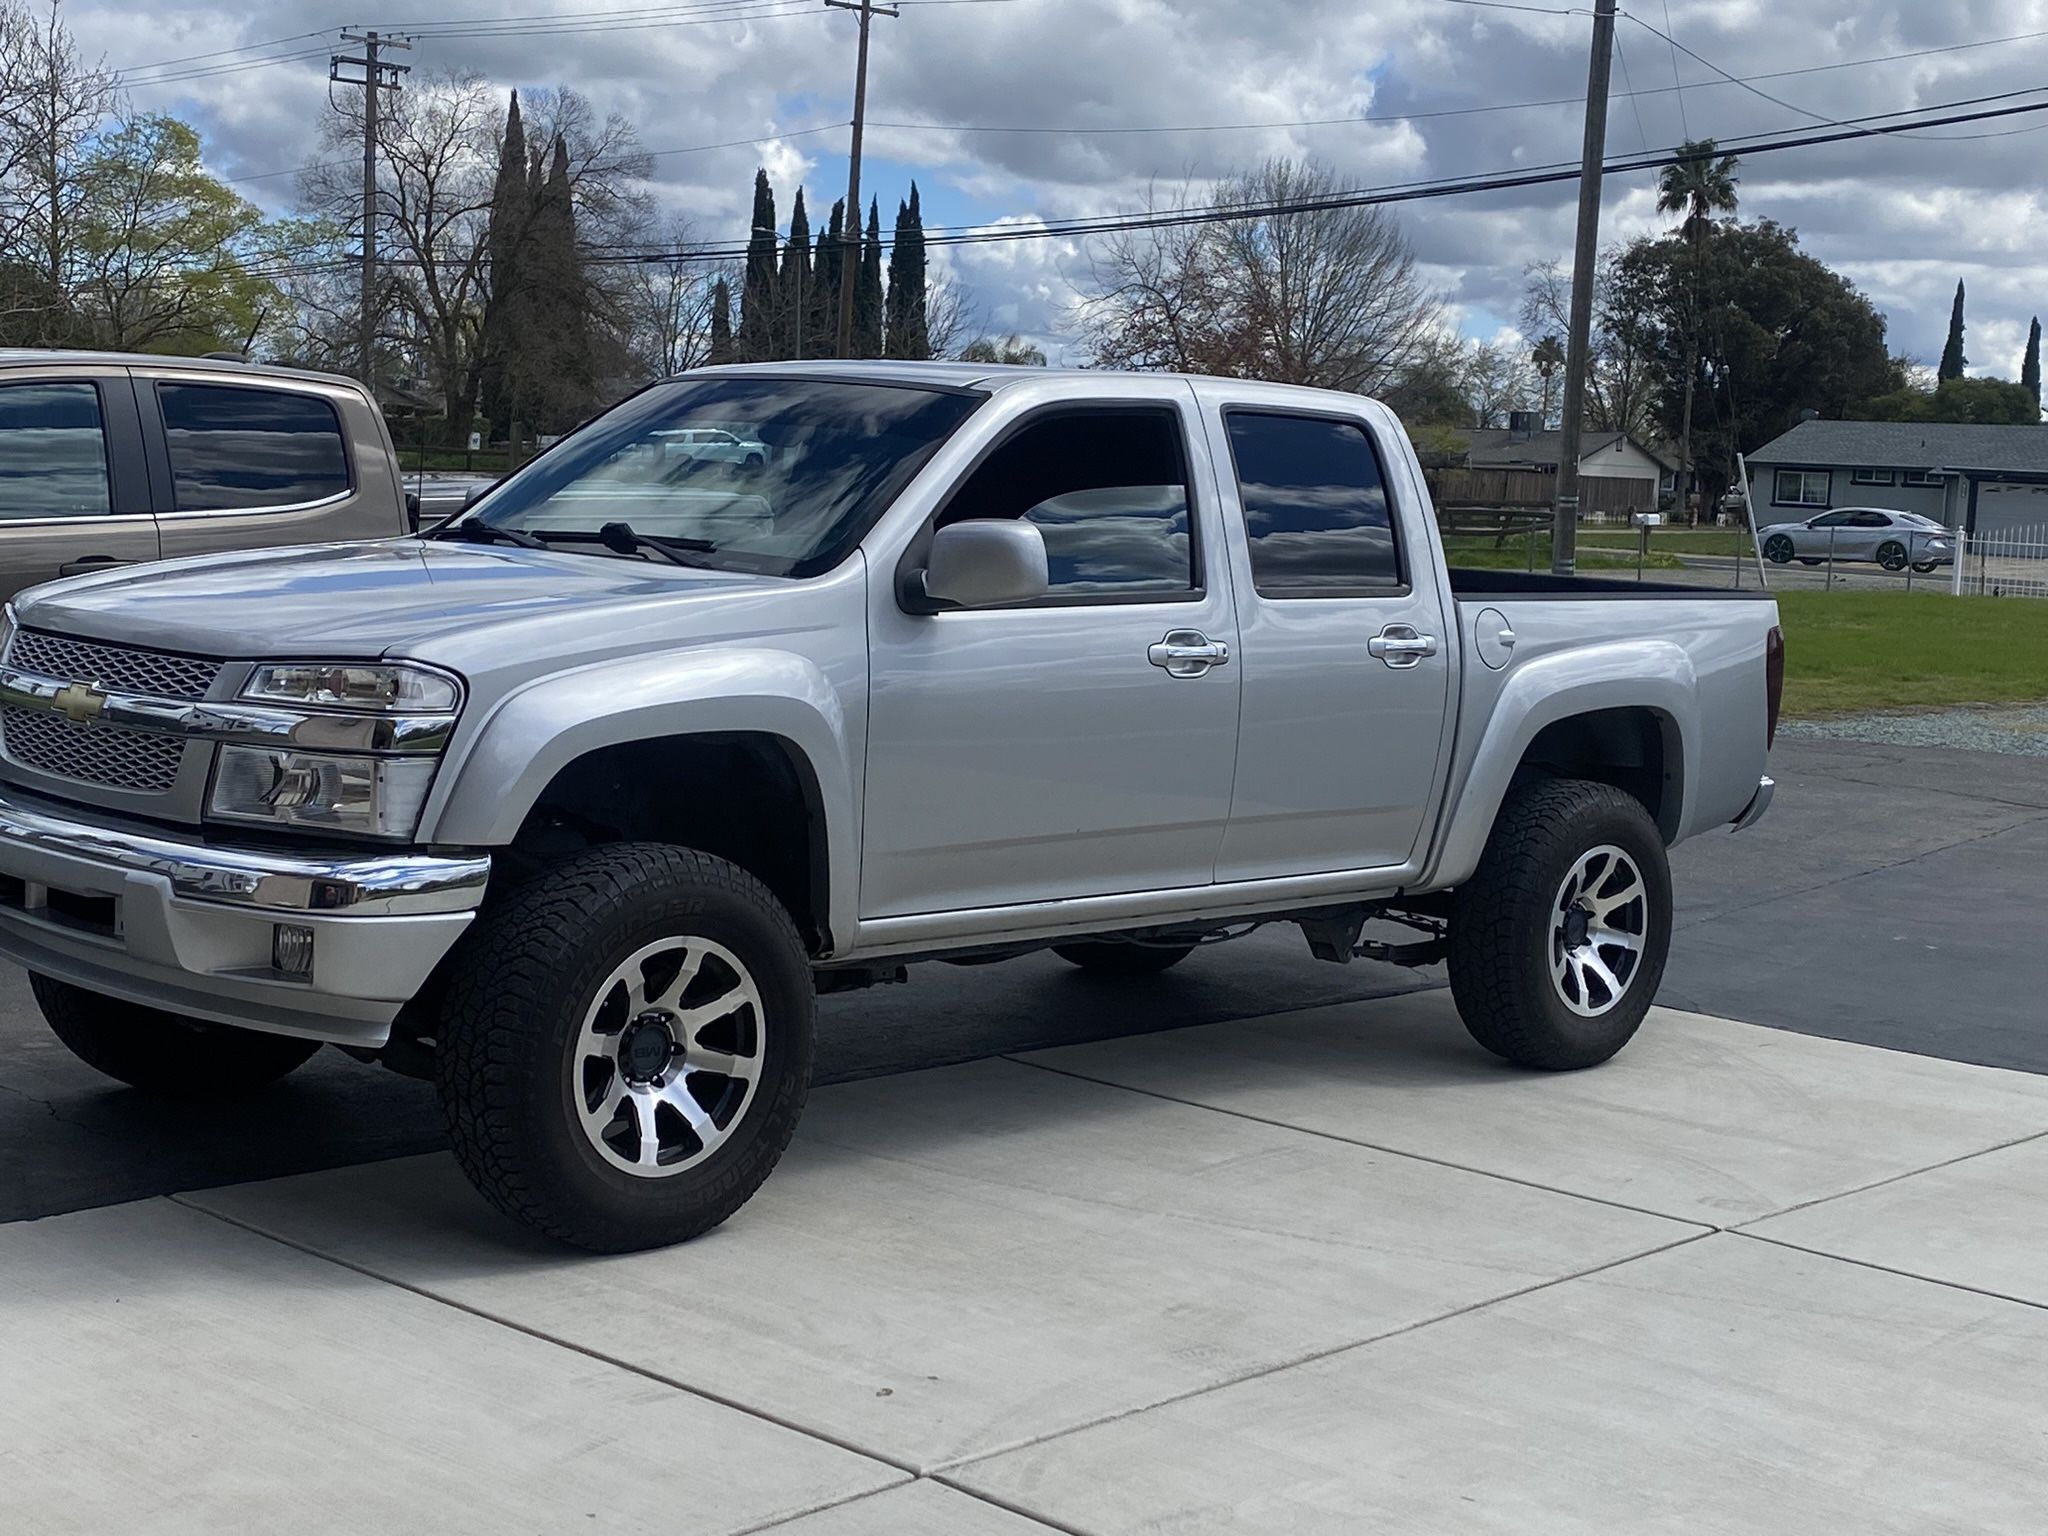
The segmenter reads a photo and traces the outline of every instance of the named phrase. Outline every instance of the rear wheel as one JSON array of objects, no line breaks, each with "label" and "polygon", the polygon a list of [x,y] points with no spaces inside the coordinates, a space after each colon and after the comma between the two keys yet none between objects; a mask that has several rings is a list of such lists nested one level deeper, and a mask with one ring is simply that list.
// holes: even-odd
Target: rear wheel
[{"label": "rear wheel", "polygon": [[1452,993],[1468,1030],[1483,1047],[1518,1065],[1549,1070],[1584,1068],[1607,1060],[1632,1038],[1653,1000],[1665,965],[1671,930],[1670,880],[1662,838],[1643,804],[1616,787],[1579,780],[1539,780],[1516,789],[1505,804],[1476,872],[1456,894],[1448,960]]},{"label": "rear wheel", "polygon": [[564,1242],[597,1251],[627,1251],[683,1241],[724,1221],[761,1186],[787,1146],[806,1098],[811,1067],[814,990],[807,952],[787,912],[758,880],[724,860],[666,845],[621,844],[581,853],[514,893],[464,937],[449,979],[434,1052],[442,1106],[458,1160],[474,1184],[500,1210]]},{"label": "rear wheel", "polygon": [[1908,555],[1904,546],[1896,542],[1887,542],[1881,546],[1877,552],[1876,559],[1883,569],[1892,572],[1904,570],[1908,563]]},{"label": "rear wheel", "polygon": [[1916,573],[1928,575],[1937,569],[1937,562],[1914,562],[1913,569]]},{"label": "rear wheel", "polygon": [[1800,557],[1799,561],[1802,565],[1810,567],[1818,566],[1823,563],[1822,560],[1816,557]]},{"label": "rear wheel", "polygon": [[1161,944],[1103,941],[1077,941],[1053,947],[1056,955],[1084,970],[1103,975],[1135,977],[1161,973],[1185,959],[1197,946],[1193,944]]},{"label": "rear wheel", "polygon": [[1766,558],[1772,562],[1780,565],[1790,562],[1794,557],[1794,544],[1788,535],[1778,534],[1772,536],[1765,541],[1763,552]]},{"label": "rear wheel", "polygon": [[321,1049],[321,1042],[215,1024],[102,995],[46,976],[30,975],[32,991],[51,1030],[74,1055],[99,1072],[144,1091],[167,1097],[190,1099],[231,1098],[253,1093],[296,1069]]}]

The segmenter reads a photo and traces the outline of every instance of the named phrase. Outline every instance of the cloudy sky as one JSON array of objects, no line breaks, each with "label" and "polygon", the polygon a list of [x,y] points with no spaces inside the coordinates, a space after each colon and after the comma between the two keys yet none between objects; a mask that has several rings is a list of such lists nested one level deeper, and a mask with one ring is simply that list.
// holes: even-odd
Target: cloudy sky
[{"label": "cloudy sky", "polygon": [[[906,0],[900,19],[876,21],[866,184],[890,211],[916,177],[930,226],[1093,214],[1138,205],[1150,184],[1216,176],[1274,155],[1318,156],[1350,185],[1378,186],[1577,160],[1590,19],[1561,0],[1504,5],[1478,0]],[[407,60],[419,71],[474,69],[509,88],[567,85],[634,120],[656,163],[657,195],[709,240],[744,240],[753,167],[768,165],[784,210],[798,181],[820,209],[845,189],[845,130],[850,110],[854,19],[815,0],[561,0],[531,0],[493,12],[474,0],[405,0],[420,9],[392,15],[298,0],[242,0],[231,8],[64,0],[82,44],[129,72],[138,105],[188,116],[203,130],[210,163],[266,208],[289,207],[292,166],[312,154],[327,81],[322,28],[377,25],[420,34]],[[2030,89],[2048,102],[2048,0],[1623,0],[1609,152],[1669,147],[1688,134],[1729,138]],[[2029,317],[2048,308],[2048,213],[2042,201],[2048,115],[1754,157],[1741,167],[1742,212],[1794,225],[1808,248],[1853,279],[1890,317],[1893,348],[1930,363],[1940,352],[1955,280],[1968,280],[1972,372],[2015,375]],[[1400,214],[1427,272],[1468,334],[1493,338],[1514,320],[1526,263],[1569,252],[1575,190],[1568,184],[1407,205]],[[1052,240],[963,248],[945,254],[992,330],[1055,336],[1086,253]],[[1657,226],[1652,173],[1609,181],[1604,238],[1621,239]],[[317,56],[194,77],[194,73],[305,50]],[[669,154],[742,138],[765,143]]]}]

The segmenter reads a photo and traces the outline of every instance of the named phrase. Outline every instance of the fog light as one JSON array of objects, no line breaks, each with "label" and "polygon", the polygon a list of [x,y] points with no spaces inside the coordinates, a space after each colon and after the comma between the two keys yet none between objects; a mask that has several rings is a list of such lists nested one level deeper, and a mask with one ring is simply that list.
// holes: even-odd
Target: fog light
[{"label": "fog light", "polygon": [[273,966],[279,973],[295,979],[309,980],[312,975],[315,937],[314,930],[306,926],[278,923],[273,930]]}]

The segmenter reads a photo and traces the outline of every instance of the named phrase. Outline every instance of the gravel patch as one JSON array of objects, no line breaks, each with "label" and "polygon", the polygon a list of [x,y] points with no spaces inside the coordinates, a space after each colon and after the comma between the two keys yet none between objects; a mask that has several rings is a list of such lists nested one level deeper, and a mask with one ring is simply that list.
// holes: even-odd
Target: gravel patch
[{"label": "gravel patch", "polygon": [[1788,721],[1781,723],[1779,735],[1786,738],[1843,740],[1892,745],[1935,747],[2048,757],[2048,704],[2020,706],[1990,706],[1858,715],[1814,721]]}]

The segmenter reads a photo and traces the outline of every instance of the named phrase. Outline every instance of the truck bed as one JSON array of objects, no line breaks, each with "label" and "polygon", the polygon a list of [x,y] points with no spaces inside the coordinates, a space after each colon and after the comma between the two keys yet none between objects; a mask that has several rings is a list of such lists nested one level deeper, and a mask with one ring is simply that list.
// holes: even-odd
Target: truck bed
[{"label": "truck bed", "polygon": [[1461,602],[1500,598],[1539,599],[1584,599],[1601,598],[1770,600],[1774,594],[1759,587],[1716,588],[1622,578],[1581,576],[1563,577],[1550,574],[1451,566],[1448,572],[1454,597]]}]

